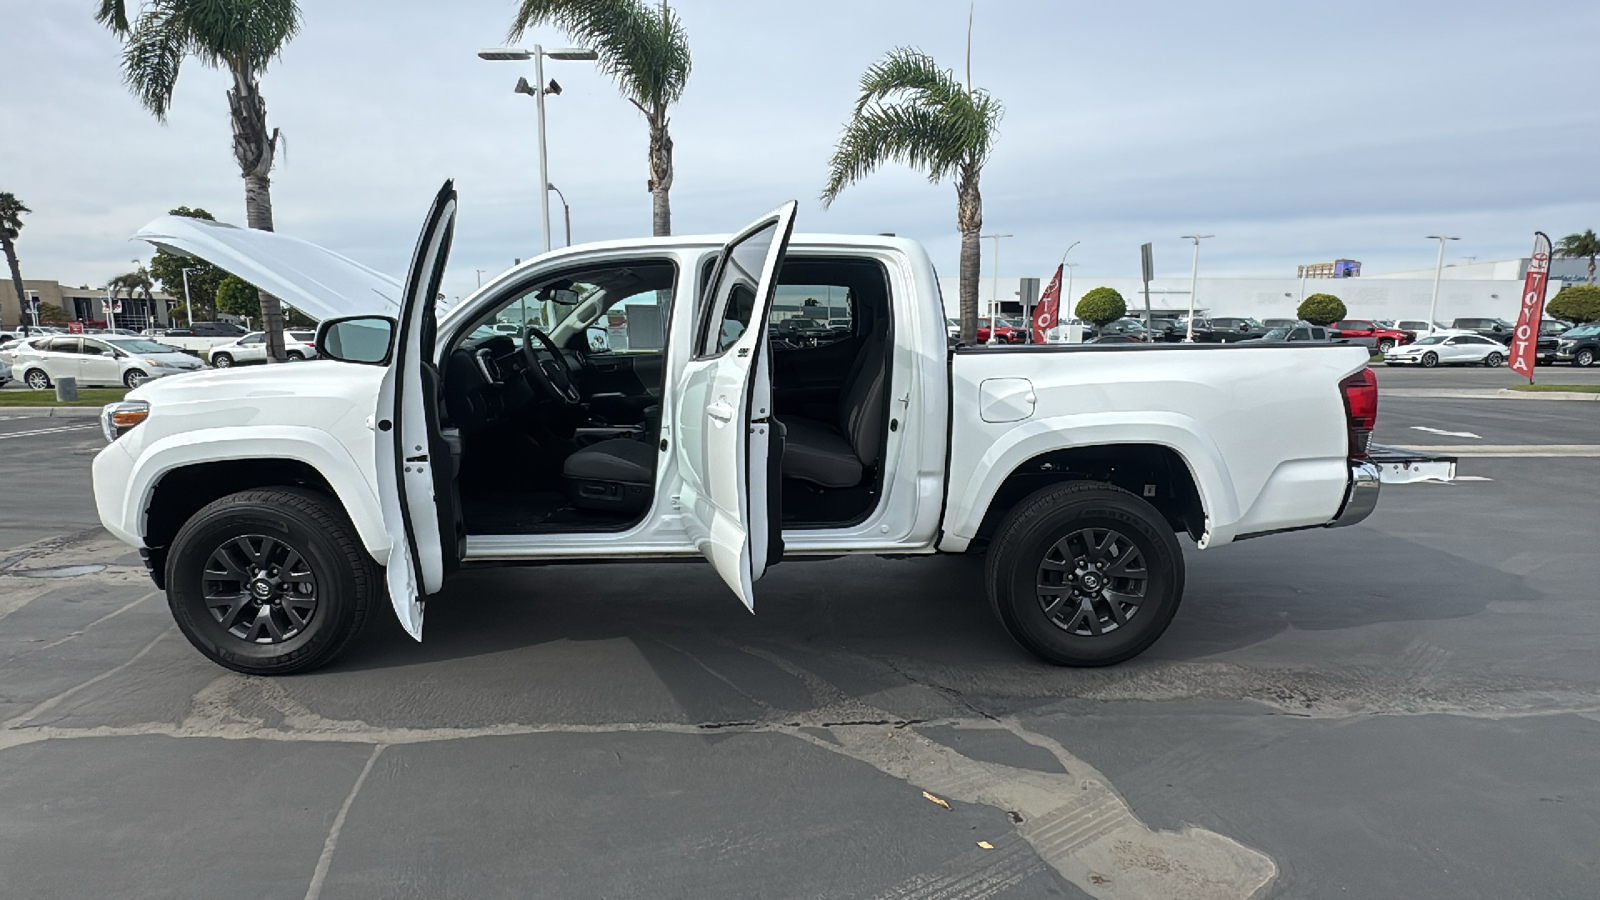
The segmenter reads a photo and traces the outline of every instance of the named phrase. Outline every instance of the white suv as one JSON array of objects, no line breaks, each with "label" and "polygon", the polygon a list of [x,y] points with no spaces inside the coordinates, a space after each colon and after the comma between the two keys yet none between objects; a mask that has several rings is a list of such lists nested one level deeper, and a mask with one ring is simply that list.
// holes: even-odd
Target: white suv
[{"label": "white suv", "polygon": [[[220,345],[211,350],[210,359],[213,367],[226,368],[241,363],[266,361],[267,355],[264,332],[252,332],[232,342]],[[316,357],[314,344],[315,332],[308,330],[284,331],[286,356],[289,361],[299,361]]]},{"label": "white suv", "polygon": [[74,377],[80,386],[121,386],[135,388],[151,379],[204,368],[200,360],[178,349],[143,338],[114,335],[92,336],[62,335],[26,341],[15,349],[12,368],[31,389],[44,390],[51,388],[56,380],[63,377]]}]

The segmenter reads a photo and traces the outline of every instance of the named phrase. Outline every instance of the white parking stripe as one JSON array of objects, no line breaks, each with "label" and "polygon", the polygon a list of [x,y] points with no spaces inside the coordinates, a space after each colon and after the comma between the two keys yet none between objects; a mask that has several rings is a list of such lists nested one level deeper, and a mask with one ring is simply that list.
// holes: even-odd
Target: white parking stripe
[{"label": "white parking stripe", "polygon": [[1527,457],[1532,458],[1577,458],[1600,457],[1600,444],[1543,444],[1530,445],[1462,445],[1406,446],[1400,449],[1464,457],[1501,458]]},{"label": "white parking stripe", "polygon": [[1422,426],[1411,426],[1411,429],[1442,436],[1458,437],[1476,439],[1481,439],[1481,436],[1470,432],[1461,432],[1451,431]]},{"label": "white parking stripe", "polygon": [[45,429],[6,433],[0,433],[0,440],[29,436],[35,436],[90,429],[97,427],[93,424],[86,423]]}]

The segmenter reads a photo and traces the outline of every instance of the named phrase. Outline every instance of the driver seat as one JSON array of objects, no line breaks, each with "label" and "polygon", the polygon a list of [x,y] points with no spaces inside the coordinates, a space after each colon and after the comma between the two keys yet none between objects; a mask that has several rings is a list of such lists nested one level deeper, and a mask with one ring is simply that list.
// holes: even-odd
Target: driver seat
[{"label": "driver seat", "polygon": [[581,448],[566,458],[563,466],[564,484],[569,501],[579,509],[625,513],[639,513],[648,508],[653,496],[656,456],[656,448],[651,444],[628,438],[614,438]]}]

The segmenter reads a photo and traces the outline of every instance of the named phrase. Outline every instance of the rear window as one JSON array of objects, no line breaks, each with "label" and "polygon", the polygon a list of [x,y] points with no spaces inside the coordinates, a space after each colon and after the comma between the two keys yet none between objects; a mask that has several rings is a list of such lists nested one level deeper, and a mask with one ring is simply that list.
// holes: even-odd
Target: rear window
[{"label": "rear window", "polygon": [[288,333],[292,339],[302,342],[311,342],[315,336],[315,332],[303,331],[293,331]]}]

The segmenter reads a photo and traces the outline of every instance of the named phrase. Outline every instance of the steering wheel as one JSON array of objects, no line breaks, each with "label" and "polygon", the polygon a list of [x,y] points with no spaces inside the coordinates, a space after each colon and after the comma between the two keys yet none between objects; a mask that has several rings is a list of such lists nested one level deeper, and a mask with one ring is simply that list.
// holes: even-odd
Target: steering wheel
[{"label": "steering wheel", "polygon": [[534,382],[548,397],[565,406],[578,406],[581,402],[581,395],[570,362],[548,335],[533,326],[526,326],[522,339],[522,351],[528,363],[528,372]]}]

